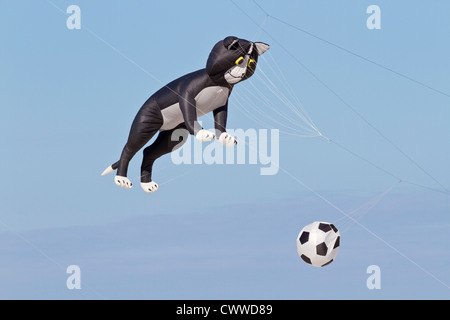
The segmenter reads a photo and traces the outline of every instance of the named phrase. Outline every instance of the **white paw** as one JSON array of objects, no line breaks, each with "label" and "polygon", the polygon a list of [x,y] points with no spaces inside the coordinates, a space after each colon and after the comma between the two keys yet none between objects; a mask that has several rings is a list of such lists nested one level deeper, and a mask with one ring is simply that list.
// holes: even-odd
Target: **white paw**
[{"label": "white paw", "polygon": [[141,183],[141,186],[143,190],[147,193],[152,193],[158,190],[159,189],[159,185],[156,183],[152,181],[153,182],[145,183]]},{"label": "white paw", "polygon": [[120,187],[122,187],[126,189],[130,189],[132,188],[132,184],[130,180],[126,177],[118,176],[116,176],[114,180],[116,185]]},{"label": "white paw", "polygon": [[215,137],[214,133],[211,132],[203,129],[199,131],[198,132],[196,135],[196,139],[205,142],[212,141]]},{"label": "white paw", "polygon": [[220,135],[219,140],[224,146],[228,147],[232,147],[237,144],[237,140],[232,136],[229,134],[225,132]]}]

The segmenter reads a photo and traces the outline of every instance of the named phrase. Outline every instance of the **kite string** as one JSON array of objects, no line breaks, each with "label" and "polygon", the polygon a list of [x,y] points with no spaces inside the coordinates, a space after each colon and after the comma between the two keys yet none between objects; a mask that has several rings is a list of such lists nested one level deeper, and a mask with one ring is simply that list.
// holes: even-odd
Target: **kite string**
[{"label": "kite string", "polygon": [[319,130],[308,120],[308,117],[304,116],[295,106],[281,91],[273,82],[267,75],[261,67],[257,70],[262,74],[263,78],[258,74],[257,76],[260,80],[263,79],[262,81],[271,92],[282,102],[292,111],[306,124],[314,131],[317,132],[318,136],[322,135],[321,134]]},{"label": "kite string", "polygon": [[[284,123],[277,121],[273,116],[269,116],[265,110],[257,107],[254,108],[258,114],[261,114],[266,117],[277,123],[283,127],[289,128],[295,131],[299,131],[299,129],[310,132],[313,134],[315,133],[307,123],[307,127],[301,125],[297,122],[293,121],[292,117],[286,116],[280,109],[282,108],[277,108],[273,106],[273,105],[265,95],[265,94],[258,89],[251,81],[250,83],[255,90],[256,94],[250,90],[245,87],[241,87],[247,94],[245,98],[246,100],[251,102],[254,107],[255,105],[250,98],[254,98],[256,100],[262,101],[264,106],[268,109],[272,110],[275,113],[281,117]],[[298,127],[298,130],[292,127],[287,125],[287,122],[294,126]]]},{"label": "kite string", "polygon": [[[334,140],[324,135],[319,131],[317,130],[315,136],[305,135],[291,134],[288,132],[283,132],[281,133],[304,138],[308,138],[320,136],[337,147],[367,163],[377,169],[383,172],[397,180],[400,180],[407,184],[412,185],[450,196],[450,192],[445,191],[433,188],[401,178],[397,175],[367,159],[360,155]],[[269,91],[274,93],[278,99],[280,101],[289,108],[289,104],[286,100],[289,100],[285,97],[281,97],[274,92],[281,90],[277,88],[273,90],[270,86],[276,87],[276,84],[272,81],[264,81],[269,78],[266,74],[265,78],[259,77],[259,78],[269,89]],[[283,123],[276,121],[273,117],[269,117],[265,111],[255,107],[251,100],[244,96],[241,97],[246,100],[248,104],[253,106],[252,108],[258,112],[251,114],[253,113],[248,112],[250,118],[256,118],[254,114],[262,114],[269,118],[283,127],[292,128]],[[269,100],[261,90],[259,90],[251,81],[251,84],[258,94],[256,95],[246,88],[244,86],[243,89],[257,99],[264,101],[269,108],[273,109]],[[308,132],[310,130],[300,125],[297,126]],[[279,66],[279,74],[284,74]],[[239,102],[241,108],[245,110],[243,104]],[[307,115],[306,111],[302,112]],[[291,101],[290,105],[294,105]],[[303,122],[308,123],[308,120]],[[280,78],[277,79],[282,82]],[[275,108],[274,111],[278,113]],[[301,106],[300,102],[298,105]]]},{"label": "kite string", "polygon": [[[397,180],[400,180],[407,184],[408,184],[426,189],[446,195],[450,195],[450,192],[429,187],[418,183],[412,182],[402,178],[395,174],[367,159],[334,140],[324,135],[319,131],[317,129],[318,136],[322,137],[329,142],[348,153],[356,157]],[[263,78],[259,77],[264,84],[270,89],[270,86],[276,86],[274,82],[272,81],[265,82]],[[258,95],[253,95],[257,98],[261,99],[264,95],[258,88]],[[280,101],[288,107],[290,106],[286,102],[286,98],[283,99],[278,96],[277,97]],[[282,69],[278,66],[278,72],[275,71],[275,74],[283,74]],[[258,113],[266,114],[263,110],[258,110]],[[317,137],[317,135],[311,136],[305,136],[301,136],[302,137]],[[303,114],[307,115],[307,111],[303,111]],[[252,86],[257,89],[255,85],[251,83]],[[304,130],[308,130],[304,127],[300,126]],[[281,125],[286,127],[286,124],[281,124]],[[301,103],[298,103],[298,106],[301,106]],[[284,135],[289,133],[283,132]],[[269,91],[274,92],[274,89]],[[277,79],[281,82],[280,78]],[[295,94],[292,96],[295,97]]]},{"label": "kite string", "polygon": [[[0,218],[0,224],[4,226],[6,229],[19,238],[30,247],[35,251],[52,263],[66,272],[67,271],[67,267],[65,267],[59,262],[53,258],[43,250],[36,245],[27,238],[20,233],[15,230],[11,226],[7,224],[2,220]],[[96,290],[84,281],[83,280],[83,285],[86,287],[96,295],[103,300],[106,300],[106,298]]]},{"label": "kite string", "polygon": [[[348,215],[354,217],[355,220],[359,220],[365,215],[369,212],[385,198],[389,194],[398,186],[404,181],[398,181],[382,193],[364,203],[356,209],[350,212]],[[345,225],[353,225],[352,221],[351,221],[346,217],[342,217],[339,219],[335,220],[334,224],[341,223],[340,230],[345,230]],[[342,224],[341,221],[345,221]]]},{"label": "kite string", "polygon": [[[357,53],[343,47],[303,29],[279,18],[274,16],[269,13],[260,5],[254,0],[252,0],[256,6],[260,8],[265,14],[266,19],[272,18],[272,19],[289,27],[332,46],[344,52],[354,56],[364,61],[372,64],[383,69],[403,78],[408,80],[433,91],[442,95],[450,98],[450,94],[442,91],[431,86],[423,82],[406,75],[391,68],[383,65],[380,63],[376,62]],[[262,29],[259,25],[258,27]]]},{"label": "kite string", "polygon": [[[320,131],[316,130],[316,135],[311,136],[307,136],[303,135],[301,136],[294,134],[293,135],[298,137],[307,138],[320,136],[329,142],[348,153],[356,157],[397,180],[403,181],[404,183],[419,187],[443,194],[449,196],[450,192],[433,188],[401,178],[397,175],[367,159],[334,140],[324,135]],[[269,99],[265,97],[264,93],[262,92],[251,82],[251,85],[257,90],[258,94],[253,96],[258,99],[263,99],[270,108],[270,104]],[[263,81],[268,78],[266,74],[266,78],[259,77],[264,84],[271,90],[268,91],[275,92],[280,90],[278,89],[271,89],[270,86],[276,87],[276,84],[272,81]],[[287,98],[285,96],[282,98],[278,95],[275,94],[279,100],[289,108],[289,103],[286,102]],[[266,115],[266,112],[264,110],[260,110],[260,108],[254,107],[258,114]],[[286,124],[280,123],[277,121],[281,126],[288,127]],[[302,126],[298,126],[304,130],[309,131],[308,129]],[[280,67],[278,74],[283,74],[283,73]],[[248,93],[252,92],[243,87]],[[284,134],[290,134],[287,132],[281,132]],[[307,115],[306,111],[302,112]],[[274,120],[272,117],[271,119],[273,122]],[[290,105],[293,105],[292,101]],[[268,115],[267,118],[271,118]],[[305,123],[309,123],[306,120]],[[298,105],[301,106],[300,102]]]},{"label": "kite string", "polygon": [[[286,131],[280,130],[283,134],[291,135],[293,136],[310,138],[312,137],[316,137],[318,136],[305,127],[296,125],[308,132],[312,133],[308,135],[302,134],[304,132],[296,128],[292,127],[275,119],[259,108],[255,104],[248,96],[242,95],[239,91],[235,91],[234,98],[239,107],[238,110],[250,119],[257,122],[265,127],[274,128],[272,125],[265,121],[260,119],[257,115],[261,115],[266,118],[267,118],[272,122],[278,124],[282,128],[291,129],[295,133],[291,133]],[[249,111],[245,105],[254,110],[254,112]]]},{"label": "kite string", "polygon": [[[327,84],[321,79],[310,69],[303,63],[274,37],[267,31],[259,26],[251,16],[244,10],[235,2],[236,1],[231,0],[229,1],[235,6],[254,23],[265,33],[283,50],[298,64],[308,72],[314,78],[328,90],[340,101],[353,112],[362,120],[375,131],[386,141],[390,144],[406,158],[442,188],[446,193],[450,195],[450,191],[439,181],[426,170],[417,162],[413,159],[407,154],[397,145],[377,128],[358,112],[335,91]],[[254,1],[261,9],[262,7]],[[268,15],[267,11],[263,11]]]},{"label": "kite string", "polygon": [[325,136],[323,136],[328,142],[333,144],[339,148],[359,159],[367,163],[373,167],[381,171],[397,180],[399,180],[407,184],[411,185],[425,189],[435,192],[437,192],[445,195],[450,196],[450,192],[447,192],[443,190],[433,188],[401,178],[395,174],[369,160],[353,151],[332,139]]},{"label": "kite string", "polygon": [[[268,51],[267,54],[262,57],[266,64],[272,71],[279,80],[286,90],[291,96],[295,101],[296,104],[307,119],[313,126],[313,127],[317,128],[313,121],[306,110],[306,109],[303,108],[303,105],[298,97],[295,93],[291,86],[290,87],[289,82],[285,77],[284,73],[274,57],[270,51]],[[267,61],[266,56],[267,55],[271,58],[272,62]],[[275,71],[273,67],[272,67],[272,63],[277,69]]]}]

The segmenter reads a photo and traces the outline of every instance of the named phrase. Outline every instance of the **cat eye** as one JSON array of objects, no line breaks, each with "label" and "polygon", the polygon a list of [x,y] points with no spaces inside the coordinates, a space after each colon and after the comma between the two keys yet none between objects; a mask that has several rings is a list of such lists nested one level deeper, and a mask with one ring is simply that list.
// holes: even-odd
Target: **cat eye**
[{"label": "cat eye", "polygon": [[237,65],[239,65],[243,63],[245,59],[243,58],[245,57],[241,57],[239,58],[235,61],[236,66]]},{"label": "cat eye", "polygon": [[256,66],[257,65],[256,60],[252,59],[250,59],[248,63],[248,67],[253,70],[255,70]]}]

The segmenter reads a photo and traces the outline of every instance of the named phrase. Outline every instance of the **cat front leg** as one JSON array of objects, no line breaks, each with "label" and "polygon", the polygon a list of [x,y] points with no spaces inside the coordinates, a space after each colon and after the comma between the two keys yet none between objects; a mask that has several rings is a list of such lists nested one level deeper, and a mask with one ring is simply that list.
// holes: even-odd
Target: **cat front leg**
[{"label": "cat front leg", "polygon": [[190,134],[195,136],[197,140],[205,142],[211,141],[215,139],[215,135],[211,132],[202,128],[202,127],[197,120],[197,109],[195,97],[195,93],[188,89],[184,89],[179,96],[179,104],[183,117],[184,121],[184,125],[186,129]]},{"label": "cat front leg", "polygon": [[225,105],[215,110],[214,111],[214,116],[215,128],[218,139],[224,146],[228,147],[232,147],[237,144],[237,140],[231,135],[226,132],[227,119],[228,109],[228,101]]}]

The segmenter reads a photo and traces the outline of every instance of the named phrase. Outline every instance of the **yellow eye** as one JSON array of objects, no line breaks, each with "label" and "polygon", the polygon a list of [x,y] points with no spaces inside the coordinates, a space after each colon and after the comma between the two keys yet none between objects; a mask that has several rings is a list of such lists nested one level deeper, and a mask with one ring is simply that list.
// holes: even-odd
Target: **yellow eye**
[{"label": "yellow eye", "polygon": [[243,63],[245,59],[243,58],[245,57],[241,57],[239,58],[235,61],[236,66],[237,65],[239,65]]},{"label": "yellow eye", "polygon": [[248,63],[248,67],[252,69],[253,71],[256,67],[256,60],[252,59],[250,59]]}]

